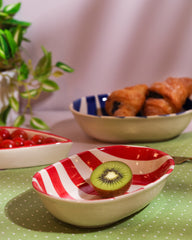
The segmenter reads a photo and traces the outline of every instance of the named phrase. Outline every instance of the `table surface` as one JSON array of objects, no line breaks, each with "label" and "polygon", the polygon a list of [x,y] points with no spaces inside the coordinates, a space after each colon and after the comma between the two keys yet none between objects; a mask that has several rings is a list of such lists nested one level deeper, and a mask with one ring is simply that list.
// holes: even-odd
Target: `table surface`
[{"label": "table surface", "polygon": [[[45,209],[36,192],[33,190],[31,182],[33,175],[45,166],[39,166],[27,168],[0,170],[0,239],[7,240],[30,240],[34,239],[69,240],[90,240],[94,239],[127,240],[143,239],[152,240],[156,239],[181,240],[190,240],[192,232],[192,162],[187,162],[176,166],[161,193],[146,207],[139,212],[105,228],[89,229],[84,229],[69,225],[60,221],[55,218]],[[113,144],[99,142],[88,137],[80,128],[75,121],[71,113],[67,111],[59,112],[50,112],[36,113],[36,116],[43,118],[50,127],[50,132],[69,138],[73,141],[73,145],[69,154],[71,155],[86,150],[97,147],[111,145]],[[164,142],[139,144],[142,145],[147,145],[165,152],[171,155],[183,155],[187,156],[192,155],[192,132],[189,131],[192,129],[192,122],[178,138]]]}]

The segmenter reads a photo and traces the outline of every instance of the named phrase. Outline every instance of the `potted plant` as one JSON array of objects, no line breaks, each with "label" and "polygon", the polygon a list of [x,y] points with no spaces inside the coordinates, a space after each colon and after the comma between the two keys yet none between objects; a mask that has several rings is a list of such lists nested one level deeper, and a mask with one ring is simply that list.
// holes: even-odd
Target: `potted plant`
[{"label": "potted plant", "polygon": [[[66,64],[59,61],[54,64],[52,62],[52,53],[48,51],[42,45],[42,50],[43,54],[35,67],[32,64],[31,60],[25,61],[22,56],[22,43],[29,40],[25,38],[25,34],[31,23],[15,19],[15,16],[21,8],[21,3],[16,3],[3,6],[3,1],[0,0],[0,125],[4,125],[11,124],[18,127],[22,125],[25,121],[25,114],[30,112],[30,123],[31,127],[39,129],[48,129],[47,124],[42,120],[34,116],[31,106],[31,102],[38,99],[38,98],[43,91],[50,92],[58,90],[59,88],[58,84],[53,79],[62,76],[64,72],[73,72],[73,69]],[[20,109],[19,99],[21,98],[26,99],[26,104],[23,110]]]}]

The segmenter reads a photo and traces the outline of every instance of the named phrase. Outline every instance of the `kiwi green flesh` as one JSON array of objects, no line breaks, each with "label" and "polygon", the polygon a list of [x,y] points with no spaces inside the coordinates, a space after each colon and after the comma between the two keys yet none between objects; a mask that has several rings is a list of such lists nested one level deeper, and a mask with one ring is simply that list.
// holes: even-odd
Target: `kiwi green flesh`
[{"label": "kiwi green flesh", "polygon": [[104,163],[100,165],[92,172],[90,180],[92,185],[96,191],[97,191],[100,196],[105,198],[114,197],[122,194],[126,192],[129,188],[131,184],[132,180],[132,172],[129,166],[126,164],[122,162],[118,161],[110,161]]}]

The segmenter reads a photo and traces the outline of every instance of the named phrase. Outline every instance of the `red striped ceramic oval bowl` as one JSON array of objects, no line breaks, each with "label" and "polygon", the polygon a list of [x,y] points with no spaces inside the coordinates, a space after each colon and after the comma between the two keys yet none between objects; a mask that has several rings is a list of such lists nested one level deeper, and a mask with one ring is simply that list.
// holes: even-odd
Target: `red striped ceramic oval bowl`
[{"label": "red striped ceramic oval bowl", "polygon": [[[163,188],[168,177],[174,168],[174,160],[167,154],[158,150],[145,147],[122,145],[114,145],[105,147],[97,148],[77,154],[73,155],[47,167],[41,170],[35,174],[32,180],[33,187],[39,194],[43,202],[47,208],[53,215],[61,220],[71,224],[87,227],[94,227],[106,225],[117,221],[138,211],[147,205]],[[93,170],[99,165],[104,162],[113,160],[121,161],[129,165],[133,174],[133,178],[131,186],[127,192],[122,195],[113,198],[103,199],[96,193],[90,184],[90,176]]]}]

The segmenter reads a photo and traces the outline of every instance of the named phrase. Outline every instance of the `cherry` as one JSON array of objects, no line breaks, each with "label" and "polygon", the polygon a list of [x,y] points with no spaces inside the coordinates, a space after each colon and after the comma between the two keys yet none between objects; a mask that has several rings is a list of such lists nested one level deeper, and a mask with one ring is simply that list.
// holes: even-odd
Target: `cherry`
[{"label": "cherry", "polygon": [[25,140],[24,142],[24,146],[34,146],[35,144],[36,143],[32,140]]},{"label": "cherry", "polygon": [[10,138],[10,134],[8,130],[4,128],[0,128],[0,136],[4,139],[9,139]]},{"label": "cherry", "polygon": [[13,139],[13,140],[15,144],[16,147],[19,147],[24,146],[24,141],[26,141],[22,138],[20,137],[16,137],[14,138]]},{"label": "cherry", "polygon": [[24,130],[20,129],[16,129],[18,130],[13,131],[11,135],[12,140],[13,139],[16,138],[20,137],[18,138],[24,138],[22,139],[27,140],[28,139],[28,135],[27,134]]},{"label": "cherry", "polygon": [[1,127],[3,128],[0,128],[0,148],[9,148],[27,146],[32,146],[36,145],[45,144],[57,143],[58,141],[53,137],[45,137],[42,135],[38,134],[34,135],[30,138],[29,138],[27,133],[25,130],[21,129],[17,129],[15,130],[11,133],[5,128]]},{"label": "cherry", "polygon": [[6,139],[2,141],[1,144],[1,148],[12,148],[16,147],[15,144],[16,143],[12,140],[10,139]]},{"label": "cherry", "polygon": [[55,138],[51,137],[47,137],[47,139],[46,137],[43,143],[46,144],[52,143],[56,143],[57,141]]},{"label": "cherry", "polygon": [[42,145],[44,141],[44,137],[41,135],[37,135],[39,134],[35,135],[30,139],[36,143],[34,144],[40,145],[41,143]]}]

